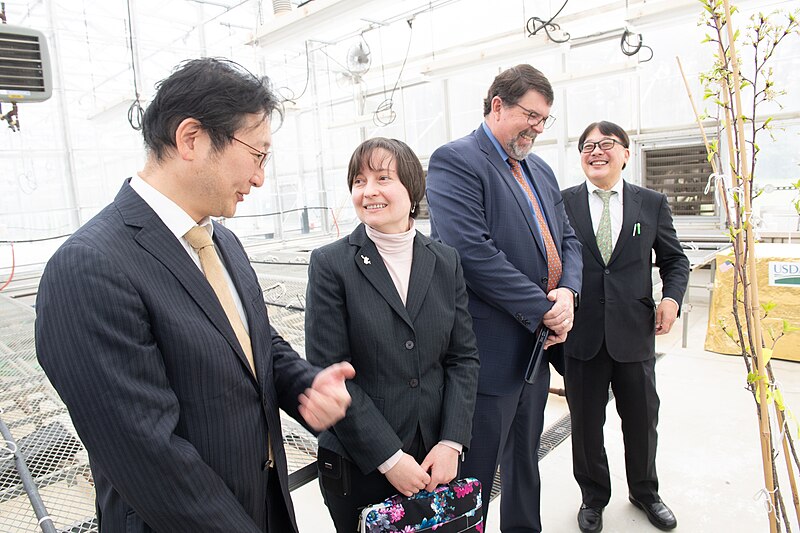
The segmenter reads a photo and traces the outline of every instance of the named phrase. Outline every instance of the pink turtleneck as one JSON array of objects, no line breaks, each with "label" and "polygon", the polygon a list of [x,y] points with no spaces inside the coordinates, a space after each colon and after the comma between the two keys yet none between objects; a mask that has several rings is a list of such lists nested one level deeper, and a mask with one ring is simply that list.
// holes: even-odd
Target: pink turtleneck
[{"label": "pink turtleneck", "polygon": [[367,235],[375,244],[401,298],[405,306],[413,257],[413,244],[416,233],[414,226],[414,219],[410,219],[410,228],[406,232],[389,234],[379,232],[369,226],[365,225]]}]

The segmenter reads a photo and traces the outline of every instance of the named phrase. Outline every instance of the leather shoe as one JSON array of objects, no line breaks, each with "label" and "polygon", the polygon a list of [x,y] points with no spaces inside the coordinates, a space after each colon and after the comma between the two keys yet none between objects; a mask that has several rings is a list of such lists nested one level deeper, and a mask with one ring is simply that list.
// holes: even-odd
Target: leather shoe
[{"label": "leather shoe", "polygon": [[644,503],[637,500],[633,497],[629,495],[629,499],[631,503],[645,512],[651,524],[660,529],[666,531],[674,529],[677,525],[676,517],[673,513],[660,499],[656,502],[652,503]]},{"label": "leather shoe", "polygon": [[603,527],[602,518],[603,508],[591,508],[582,503],[577,518],[579,527],[582,533],[597,533],[601,532]]}]

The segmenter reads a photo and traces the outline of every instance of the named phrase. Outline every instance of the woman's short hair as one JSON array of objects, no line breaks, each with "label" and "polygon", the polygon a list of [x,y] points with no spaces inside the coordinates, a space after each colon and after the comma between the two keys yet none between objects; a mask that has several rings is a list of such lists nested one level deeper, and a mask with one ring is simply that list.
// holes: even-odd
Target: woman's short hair
[{"label": "woman's short hair", "polygon": [[381,137],[375,137],[362,142],[355,150],[351,157],[348,167],[347,180],[349,190],[352,191],[353,181],[362,169],[377,170],[383,167],[384,161],[375,159],[373,156],[376,150],[382,149],[389,153],[391,158],[395,163],[397,173],[399,178],[409,195],[412,205],[411,217],[415,219],[419,211],[417,207],[425,194],[425,175],[421,164],[417,156],[409,146],[400,140]]}]

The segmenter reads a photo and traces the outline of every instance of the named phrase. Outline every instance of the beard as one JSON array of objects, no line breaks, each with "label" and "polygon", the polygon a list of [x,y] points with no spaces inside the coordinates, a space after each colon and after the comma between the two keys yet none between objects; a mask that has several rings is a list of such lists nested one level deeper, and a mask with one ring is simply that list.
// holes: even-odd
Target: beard
[{"label": "beard", "polygon": [[[535,139],[537,134],[534,132],[529,132],[525,131],[518,134],[506,145],[508,151],[513,158],[519,160],[523,160],[531,153]],[[527,140],[528,139],[523,137],[523,133],[530,135],[530,144],[526,146],[523,145],[523,139]]]}]

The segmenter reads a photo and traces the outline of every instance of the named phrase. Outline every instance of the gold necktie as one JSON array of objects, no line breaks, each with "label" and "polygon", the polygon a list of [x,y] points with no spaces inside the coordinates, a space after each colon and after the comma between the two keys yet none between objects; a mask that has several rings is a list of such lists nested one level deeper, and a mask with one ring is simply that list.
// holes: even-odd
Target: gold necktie
[{"label": "gold necktie", "polygon": [[[255,375],[255,369],[251,341],[236,307],[230,290],[224,275],[223,266],[214,246],[211,236],[205,227],[195,226],[183,236],[199,255],[201,266],[206,278],[217,296],[247,358],[251,372]],[[274,464],[274,455],[271,443],[271,439],[268,434],[268,465],[271,469]]]},{"label": "gold necktie", "polygon": [[184,235],[185,240],[198,252],[202,269],[206,278],[217,296],[243,350],[248,361],[251,371],[255,376],[255,368],[250,337],[245,329],[224,275],[224,268],[214,246],[211,236],[205,227],[195,226]]}]

